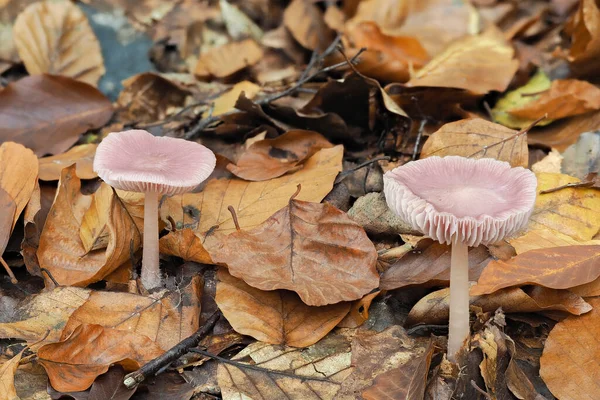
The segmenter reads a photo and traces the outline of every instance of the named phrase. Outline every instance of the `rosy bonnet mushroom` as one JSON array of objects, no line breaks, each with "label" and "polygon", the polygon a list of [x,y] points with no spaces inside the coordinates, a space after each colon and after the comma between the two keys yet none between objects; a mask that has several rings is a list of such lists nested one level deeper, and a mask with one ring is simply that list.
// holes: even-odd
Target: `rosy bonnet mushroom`
[{"label": "rosy bonnet mushroom", "polygon": [[455,362],[457,354],[469,336],[469,292],[468,269],[468,247],[494,243],[514,234],[526,226],[535,203],[537,180],[531,171],[521,167],[511,168],[509,163],[491,159],[472,159],[455,156],[433,157],[411,162],[387,172],[384,176],[384,191],[387,203],[391,210],[429,237],[442,243],[451,244],[450,301],[448,360]]},{"label": "rosy bonnet mushroom", "polygon": [[156,137],[144,130],[129,130],[109,134],[97,148],[93,167],[95,172],[108,184],[117,189],[144,193],[144,222],[141,282],[148,289],[162,286],[162,281],[159,267],[158,222],[158,206],[161,197],[185,193],[192,190],[209,177],[215,167],[216,159],[212,151],[197,143],[181,139],[166,137]]}]

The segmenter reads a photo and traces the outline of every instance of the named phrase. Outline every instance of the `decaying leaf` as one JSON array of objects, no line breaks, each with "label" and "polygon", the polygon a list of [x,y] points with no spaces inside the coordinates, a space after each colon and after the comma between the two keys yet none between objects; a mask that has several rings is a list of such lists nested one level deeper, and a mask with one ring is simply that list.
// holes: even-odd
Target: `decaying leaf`
[{"label": "decaying leaf", "polygon": [[214,101],[214,107],[212,113],[215,116],[223,114],[233,110],[242,92],[244,93],[245,97],[250,99],[260,92],[260,86],[248,81],[243,81],[235,84],[231,89],[220,96]]},{"label": "decaying leaf", "polygon": [[348,212],[348,216],[363,227],[367,233],[375,235],[417,234],[418,232],[408,223],[392,212],[387,205],[384,194],[372,192],[365,195],[357,199],[354,203],[352,207]]},{"label": "decaying leaf", "polygon": [[[420,242],[414,251],[410,252],[394,262],[390,266],[381,276],[380,288],[387,290],[396,289],[412,285],[420,285],[432,281],[445,281],[449,281],[449,276],[451,256],[451,246],[432,241],[431,239],[425,239]],[[478,247],[469,249],[469,276],[470,280],[476,280],[490,260],[490,255],[487,249],[483,245]]]},{"label": "decaying leaf", "polygon": [[255,40],[259,41],[263,35],[262,29],[254,23],[254,21],[245,14],[236,6],[232,5],[225,0],[219,0],[219,5],[222,16],[229,34],[233,39],[238,40],[249,36]]},{"label": "decaying leaf", "polygon": [[0,147],[0,188],[6,192],[14,202],[15,209],[11,215],[12,221],[10,227],[10,232],[13,229],[21,213],[25,208],[31,197],[37,182],[38,171],[37,158],[31,150],[17,143],[9,142],[4,142]]},{"label": "decaying leaf", "polygon": [[263,181],[275,178],[302,167],[302,163],[321,149],[333,147],[333,145],[317,132],[300,130],[292,130],[274,139],[266,139],[254,143],[241,155],[236,164],[228,164],[227,169],[239,178],[251,181]]},{"label": "decaying leaf", "polygon": [[344,319],[337,324],[337,327],[346,328],[356,328],[360,326],[369,319],[369,309],[373,300],[382,292],[377,290],[376,292],[368,294],[361,299],[353,302],[348,313],[344,318]]},{"label": "decaying leaf", "polygon": [[52,2],[42,1],[30,5],[17,17],[14,27],[14,42],[20,57],[23,61],[30,75],[36,75],[45,73],[69,77],[95,86],[105,71],[100,45],[83,12],[77,5],[68,1],[58,1]]},{"label": "decaying leaf", "polygon": [[526,233],[516,238],[510,239],[510,245],[513,246],[517,254],[520,254],[531,250],[555,247],[583,245],[600,245],[600,240],[592,240],[580,242],[560,232],[543,227],[537,227],[537,228],[526,232]]},{"label": "decaying leaf", "polygon": [[93,250],[105,249],[108,245],[110,238],[110,234],[108,224],[108,220],[113,198],[113,191],[111,187],[107,185],[101,185],[92,197],[90,205],[83,215],[81,222],[80,233],[80,239],[86,254]]},{"label": "decaying leaf", "polygon": [[75,165],[63,170],[56,198],[46,221],[37,253],[40,266],[49,270],[56,280],[62,285],[83,286],[101,280],[129,259],[131,254],[139,248],[141,240],[140,235],[133,220],[121,202],[108,187],[111,198],[106,227],[109,233],[109,239],[106,249],[86,252],[80,237],[80,228],[84,217],[91,204],[93,197],[97,197],[105,193],[102,189],[93,195],[83,195],[80,190],[81,182],[75,173]]},{"label": "decaying leaf", "polygon": [[86,301],[90,294],[90,290],[76,287],[57,287],[50,291],[44,292],[25,299],[20,303],[10,321],[0,323],[0,338],[13,338],[25,340],[29,343],[37,342],[48,334],[45,341],[49,342],[58,340],[65,325],[70,315]]},{"label": "decaying leaf", "polygon": [[550,333],[545,343],[543,354],[540,360],[540,375],[552,393],[562,400],[572,400],[593,399],[600,396],[600,387],[595,377],[600,374],[600,367],[597,361],[600,356],[600,348],[597,343],[600,332],[600,299],[591,299],[592,311],[582,316],[571,316],[556,324]]},{"label": "decaying leaf", "polygon": [[[247,369],[225,364],[219,364],[217,375],[222,394],[224,400],[233,400],[242,398],[253,399],[278,399],[282,398],[299,399],[314,399],[333,400],[340,388],[340,383],[352,372],[350,344],[346,337],[339,335],[330,335],[306,349],[298,349],[277,345],[271,345],[259,342],[252,343],[234,357],[235,361],[245,361],[262,368],[285,373],[285,375]],[[331,382],[315,381],[309,378],[327,379]],[[299,377],[290,377],[295,374]]]},{"label": "decaying leaf", "polygon": [[0,186],[0,254],[4,253],[12,232],[13,222],[15,218],[16,204],[10,195]]},{"label": "decaying leaf", "polygon": [[572,68],[577,72],[581,74],[588,74],[593,73],[597,70],[598,64],[598,57],[600,54],[600,9],[594,0],[582,0],[579,4],[578,9],[566,27],[566,31],[571,37],[572,44],[569,50],[569,58]]},{"label": "decaying leaf", "polygon": [[600,111],[589,113],[572,117],[557,121],[545,127],[539,129],[535,129],[528,133],[528,142],[531,144],[536,144],[554,148],[561,152],[565,150],[571,145],[577,142],[579,136],[583,133],[593,131],[600,129]]},{"label": "decaying leaf", "polygon": [[471,295],[489,294],[503,288],[533,284],[555,289],[566,289],[591,282],[600,276],[600,271],[597,267],[600,262],[600,246],[569,246],[532,250],[521,254],[507,261],[495,260],[489,263],[482,273],[476,286],[471,288]]},{"label": "decaying leaf", "polygon": [[167,293],[159,293],[149,297],[126,293],[96,291],[92,292],[86,302],[71,314],[66,325],[63,330],[62,336],[67,337],[82,324],[94,324],[121,331],[136,333],[149,338],[165,351],[172,347],[195,332],[199,328],[200,303],[202,280],[198,276],[193,279],[191,283],[178,291]]},{"label": "decaying leaf", "polygon": [[233,276],[240,278],[250,285],[262,290],[287,289],[298,293],[303,302],[309,305],[320,306],[358,299],[379,285],[379,277],[375,268],[377,253],[374,246],[362,228],[351,220],[346,214],[327,203],[323,204],[295,200],[293,195],[290,199],[287,206],[278,211],[263,223],[251,230],[239,230],[221,239],[220,243],[209,249],[214,261],[225,264]]},{"label": "decaying leaf", "polygon": [[231,42],[215,48],[201,54],[193,73],[200,78],[205,78],[213,76],[217,78],[224,78],[255,64],[263,57],[263,50],[253,39],[248,39],[238,42]]},{"label": "decaying leaf", "polygon": [[377,376],[374,385],[370,387],[362,393],[362,397],[366,400],[402,399],[411,400],[420,400],[424,397],[430,363],[435,349],[432,341],[424,354],[409,361],[399,367]]},{"label": "decaying leaf", "polygon": [[164,352],[154,341],[141,334],[108,328],[98,325],[89,325],[83,324],[78,327],[67,337],[58,342],[44,345],[38,351],[38,360],[47,371],[51,386],[60,392],[73,392],[85,390],[90,387],[96,378],[107,371],[112,364],[119,363],[128,371],[133,371]]},{"label": "decaying leaf", "polygon": [[521,166],[528,167],[528,158],[527,137],[526,133],[517,132],[500,125],[480,119],[466,119],[445,124],[426,141],[421,152],[421,158],[436,156],[456,155],[465,157],[480,158],[493,158],[508,162],[514,167]]},{"label": "decaying leaf", "polygon": [[265,343],[286,345],[293,347],[308,347],[319,341],[341,321],[350,309],[350,303],[346,302],[320,307],[306,306],[295,293],[283,290],[265,291],[253,288],[242,281],[232,276],[225,270],[221,269],[218,273],[218,281],[215,300],[223,314],[237,332],[251,336]]},{"label": "decaying leaf", "polygon": [[111,102],[101,92],[89,85],[66,77],[45,75],[35,75],[24,78],[5,87],[0,93],[0,141],[13,141],[22,144],[31,149],[39,156],[62,153],[76,143],[80,135],[88,130],[103,126],[111,117],[113,112]]},{"label": "decaying leaf", "polygon": [[[565,311],[575,315],[583,314],[591,310],[591,306],[579,296],[567,290],[548,289],[544,287],[534,286],[523,288],[509,288],[500,290],[488,295],[470,296],[470,304],[479,307],[485,312],[494,312],[500,307],[504,313],[519,313],[536,312],[546,310],[556,310]],[[445,288],[431,293],[421,299],[411,310],[406,321],[406,325],[425,324],[440,324],[447,323],[449,315],[449,289]]]},{"label": "decaying leaf", "polygon": [[187,261],[192,261],[200,263],[213,264],[213,262],[208,252],[204,247],[201,239],[193,230],[186,228],[184,229],[170,232],[166,235],[160,238],[159,243],[160,249],[160,253],[179,257]]},{"label": "decaying leaf", "polygon": [[479,35],[466,36],[449,45],[442,53],[435,57],[408,82],[407,86],[445,87],[466,89],[474,93],[483,95],[491,91],[504,91],[508,86],[518,68],[519,62],[514,58],[514,50],[501,33],[493,29]]},{"label": "decaying leaf", "polygon": [[322,51],[330,44],[333,38],[333,32],[326,24],[324,20],[323,14],[316,5],[311,2],[303,0],[293,0],[284,11],[283,19],[283,23],[297,42],[307,49]]},{"label": "decaying leaf", "polygon": [[22,357],[24,350],[23,350],[9,360],[0,365],[0,400],[21,400],[17,394],[16,389],[14,383],[14,377]]},{"label": "decaying leaf", "polygon": [[54,181],[59,180],[63,169],[76,163],[76,175],[82,179],[93,179],[98,176],[93,170],[93,161],[97,145],[95,144],[82,144],[74,147],[64,153],[54,156],[44,157],[39,159],[39,179],[45,181]]}]

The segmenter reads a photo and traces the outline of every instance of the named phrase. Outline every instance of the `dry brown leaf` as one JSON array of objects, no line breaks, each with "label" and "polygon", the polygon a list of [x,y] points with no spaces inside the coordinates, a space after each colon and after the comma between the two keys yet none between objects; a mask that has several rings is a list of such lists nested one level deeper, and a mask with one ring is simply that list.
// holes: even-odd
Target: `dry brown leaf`
[{"label": "dry brown leaf", "polygon": [[298,169],[302,167],[302,163],[321,149],[333,147],[331,143],[320,134],[312,131],[298,130],[291,130],[274,139],[266,139],[254,143],[241,155],[236,164],[228,164],[227,169],[239,178],[251,181],[263,181],[275,178]]},{"label": "dry brown leaf", "polygon": [[[250,182],[235,178],[211,179],[199,193],[190,193],[165,199],[160,210],[163,220],[172,219],[178,229],[188,228],[192,229],[203,238],[205,249],[209,247],[209,242],[217,240],[214,233],[228,234],[236,230],[228,206],[233,206],[236,212],[239,224],[242,229],[251,229],[261,224],[275,212],[288,204],[290,196],[296,192],[298,183],[302,185],[302,190],[298,196],[299,200],[319,202],[331,191],[335,178],[342,168],[343,146],[320,150],[305,163],[303,168],[297,172],[263,182]],[[143,195],[135,193],[118,191],[119,195],[123,200],[133,216],[140,215],[140,210],[143,204]]]},{"label": "dry brown leaf", "polygon": [[110,238],[110,234],[108,225],[108,221],[113,195],[113,191],[111,187],[107,185],[101,185],[92,197],[90,205],[83,215],[79,232],[81,241],[86,254],[93,250],[105,249],[108,245]]},{"label": "dry brown leaf", "polygon": [[0,367],[0,400],[20,400],[19,395],[18,397],[14,383],[15,375],[25,349],[16,355],[9,360],[4,362]]},{"label": "dry brown leaf", "polygon": [[197,275],[191,283],[175,292],[154,294],[152,298],[128,293],[96,291],[91,293],[87,301],[71,314],[61,336],[66,338],[82,324],[94,324],[121,331],[130,332],[148,337],[165,351],[196,332],[199,326],[200,306],[202,279]]},{"label": "dry brown leaf", "polygon": [[346,328],[356,328],[360,326],[369,319],[369,309],[373,300],[381,293],[381,291],[377,291],[364,296],[363,298],[352,303],[351,307],[349,312],[344,319],[337,324],[337,327]]},{"label": "dry brown leaf", "polygon": [[39,268],[39,264],[37,256],[37,250],[39,246],[39,239],[48,214],[54,200],[57,188],[53,185],[42,185],[36,184],[31,198],[24,211],[24,237],[21,246],[21,252],[26,267],[30,274],[37,276],[43,276]]},{"label": "dry brown leaf", "polygon": [[29,74],[34,75],[45,73],[69,77],[96,86],[100,78],[105,72],[100,45],[83,12],[77,5],[68,1],[59,1],[55,2],[41,1],[28,6],[17,18],[13,29],[15,46]]},{"label": "dry brown leaf", "polygon": [[37,158],[31,150],[17,143],[9,142],[4,142],[0,147],[0,186],[12,199],[15,205],[15,209],[12,215],[11,230],[13,229],[21,213],[29,202],[37,182],[38,171]]},{"label": "dry brown leaf", "polygon": [[123,110],[119,114],[124,121],[147,122],[161,121],[165,119],[170,111],[174,108],[184,106],[186,98],[192,93],[181,85],[178,85],[162,76],[152,72],[146,72],[130,77],[122,82],[124,89],[120,92],[117,103]]},{"label": "dry brown leaf", "polygon": [[569,118],[555,122],[543,128],[536,128],[528,133],[528,140],[529,144],[534,144],[546,146],[550,148],[554,148],[562,152],[566,150],[571,145],[577,142],[579,136],[583,133],[593,131],[600,129],[600,111],[593,112]]},{"label": "dry brown leaf", "polygon": [[282,375],[247,369],[225,364],[218,364],[217,377],[223,400],[256,399],[322,399],[330,400],[337,399],[336,394],[340,388],[340,383],[352,372],[350,346],[349,339],[340,335],[328,335],[323,339],[306,349],[291,348],[279,345],[271,345],[259,342],[252,343],[234,357],[236,361],[248,362],[253,365],[271,370],[307,377],[320,378],[327,378],[330,382],[315,381],[305,378],[292,378]]},{"label": "dry brown leaf", "polygon": [[218,279],[215,300],[223,314],[237,332],[251,336],[265,343],[285,345],[293,347],[308,347],[319,341],[341,321],[350,309],[350,303],[346,302],[320,307],[306,306],[295,293],[281,290],[273,291],[264,291],[253,288],[239,279],[233,277],[226,270],[222,269],[217,274]]},{"label": "dry brown leaf", "polygon": [[528,251],[517,256],[508,261],[495,260],[489,263],[482,273],[476,286],[471,288],[471,295],[478,295],[489,294],[506,287],[520,286],[533,284],[555,289],[566,289],[591,282],[600,276],[600,271],[597,267],[600,262],[600,246],[566,246]]},{"label": "dry brown leaf", "polygon": [[71,314],[87,300],[90,294],[90,290],[72,287],[58,287],[50,291],[46,291],[23,300],[16,309],[16,313],[7,321],[0,324],[0,338],[11,338],[24,340],[30,343],[36,342],[45,337],[48,332],[45,342],[57,341],[60,337],[62,330]]},{"label": "dry brown leaf", "polygon": [[518,117],[535,120],[547,114],[547,118],[553,120],[582,114],[600,109],[600,89],[588,82],[574,79],[553,81],[550,89],[542,93],[533,101],[521,107],[513,109],[507,110],[510,114]]},{"label": "dry brown leaf", "polygon": [[44,345],[38,351],[38,360],[46,370],[52,387],[58,391],[65,392],[73,392],[85,390],[90,387],[96,378],[107,371],[112,364],[119,363],[128,371],[134,370],[163,353],[162,349],[154,342],[145,336],[134,332],[126,332],[97,325],[89,325],[85,324],[79,326],[67,337],[58,342]]},{"label": "dry brown leaf", "polygon": [[36,75],[24,78],[5,87],[0,93],[0,141],[14,141],[22,144],[31,149],[39,156],[62,153],[76,143],[80,135],[88,130],[103,126],[111,117],[113,112],[110,100],[93,87],[66,77],[43,75]]},{"label": "dry brown leaf", "polygon": [[334,32],[325,23],[323,14],[315,4],[309,1],[303,0],[293,0],[285,10],[283,16],[283,24],[289,31],[297,42],[309,50],[323,51],[331,42],[334,36]]},{"label": "dry brown leaf", "polygon": [[364,400],[391,400],[395,399],[416,400],[422,400],[424,397],[428,373],[435,347],[432,341],[424,354],[409,361],[397,368],[393,369],[378,376],[375,380],[374,385],[361,393]]},{"label": "dry brown leaf", "polygon": [[223,78],[227,77],[257,63],[262,58],[264,53],[262,48],[252,39],[248,39],[238,42],[231,42],[212,49],[201,54],[195,67],[194,74],[201,78],[206,78],[210,77]]},{"label": "dry brown leaf", "polygon": [[[84,286],[102,279],[130,259],[130,254],[139,248],[141,239],[133,220],[121,202],[109,188],[101,189],[95,195],[84,195],[80,192],[81,182],[75,173],[75,165],[63,170],[56,198],[45,223],[37,253],[40,267],[48,269],[53,276],[61,285]],[[93,197],[101,196],[104,190],[110,190],[111,199],[107,209],[108,215],[106,227],[109,233],[109,241],[106,249],[97,250],[87,253],[80,238],[80,229],[85,214],[91,204]]]},{"label": "dry brown leaf", "polygon": [[64,153],[54,156],[44,157],[39,159],[39,179],[45,181],[54,181],[59,180],[63,169],[76,163],[76,175],[82,179],[93,179],[98,176],[93,170],[93,161],[95,153],[98,144],[84,144],[76,146]]},{"label": "dry brown leaf", "polygon": [[278,211],[262,224],[251,230],[239,230],[221,239],[220,243],[209,249],[214,261],[226,265],[232,275],[242,279],[251,286],[263,290],[285,289],[295,291],[306,305],[320,306],[346,301],[356,300],[378,286],[379,276],[375,267],[377,253],[374,246],[362,228],[341,211],[327,203],[323,204],[295,200],[293,194],[287,206]]},{"label": "dry brown leaf", "polygon": [[571,316],[556,324],[545,342],[544,350],[540,362],[540,375],[552,393],[562,400],[592,400],[600,397],[600,386],[596,377],[600,375],[600,367],[598,363],[600,356],[600,346],[598,346],[598,338],[600,334],[600,299],[591,299],[590,303],[594,309],[589,313],[578,317]]},{"label": "dry brown leaf", "polygon": [[422,68],[429,59],[427,53],[416,38],[407,36],[392,36],[382,33],[377,24],[371,21],[366,21],[356,24],[349,24],[345,30],[344,37],[346,44],[348,57],[352,56],[361,48],[368,49],[360,55],[360,62],[356,67],[358,71],[370,77],[387,81],[404,82],[410,80],[410,71]]},{"label": "dry brown leaf", "polygon": [[475,94],[483,95],[491,91],[505,91],[518,68],[519,62],[514,57],[514,50],[501,33],[495,30],[489,30],[481,35],[467,36],[451,44],[441,53],[433,59],[406,84],[415,88],[419,86],[459,88],[468,90]]},{"label": "dry brown leaf", "polygon": [[596,72],[598,67],[598,58],[600,55],[600,10],[595,0],[582,0],[579,4],[578,9],[567,25],[565,30],[571,37],[572,44],[569,50],[569,58],[572,68],[580,74],[592,74]]},{"label": "dry brown leaf", "polygon": [[159,241],[160,253],[179,257],[187,261],[191,261],[208,264],[214,264],[207,250],[203,246],[201,238],[197,236],[193,230],[186,228],[184,229],[170,232],[165,236],[161,237]]},{"label": "dry brown leaf", "polygon": [[242,81],[235,84],[231,89],[220,96],[214,101],[214,107],[212,113],[213,116],[217,116],[228,112],[234,109],[237,102],[242,92],[243,92],[246,98],[251,99],[257,95],[260,91],[260,87],[252,82],[246,81]]},{"label": "dry brown leaf", "polygon": [[[591,306],[579,296],[567,290],[550,289],[537,286],[522,288],[509,288],[500,290],[489,295],[470,296],[470,305],[479,307],[485,312],[494,312],[500,307],[504,313],[521,313],[536,312],[546,310],[554,310],[565,311],[575,315],[583,314],[591,310]],[[406,322],[408,326],[419,324],[440,324],[447,323],[449,315],[449,289],[445,288],[431,293],[424,297],[415,304],[408,315]]]},{"label": "dry brown leaf", "polygon": [[600,245],[600,240],[592,240],[579,242],[571,237],[557,231],[543,227],[539,227],[509,241],[510,245],[513,246],[518,255],[527,251],[552,247],[570,246],[579,245]]},{"label": "dry brown leaf", "polygon": [[[400,288],[411,285],[420,285],[432,281],[449,280],[449,275],[451,256],[451,246],[442,244],[435,242],[430,239],[425,239],[420,242],[415,249],[394,262],[381,276],[380,288],[386,290],[391,290]],[[469,249],[469,276],[470,280],[474,280],[478,279],[480,273],[490,260],[490,256],[488,250],[483,246]]]},{"label": "dry brown leaf", "polygon": [[10,195],[4,190],[0,186],[0,255],[3,254],[9,241],[12,231],[13,223],[15,215],[16,208],[16,204]]},{"label": "dry brown leaf", "polygon": [[476,158],[493,158],[508,162],[514,167],[521,166],[528,167],[528,159],[527,136],[525,132],[521,134],[504,126],[480,119],[466,119],[443,125],[439,130],[432,134],[425,143],[421,152],[421,158],[433,156],[440,156],[455,155]]}]

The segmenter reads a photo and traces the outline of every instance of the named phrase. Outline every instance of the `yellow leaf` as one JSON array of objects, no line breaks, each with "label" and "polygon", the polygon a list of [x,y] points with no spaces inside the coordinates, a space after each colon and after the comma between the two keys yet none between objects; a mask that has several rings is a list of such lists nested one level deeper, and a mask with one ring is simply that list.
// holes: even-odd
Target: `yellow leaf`
[{"label": "yellow leaf", "polygon": [[[492,115],[497,122],[505,126],[512,128],[523,128],[528,126],[536,119],[521,118],[509,113],[509,110],[520,108],[534,101],[540,97],[540,93],[550,88],[551,82],[544,72],[540,69],[526,84],[512,91],[507,92],[496,104],[492,111]],[[546,125],[552,122],[551,120],[544,120],[537,124],[540,126]]]},{"label": "yellow leaf", "polygon": [[527,232],[525,234],[509,241],[511,245],[515,248],[517,255],[528,251],[543,248],[559,247],[563,246],[582,245],[600,245],[600,240],[591,240],[580,242],[558,231],[543,227],[538,228]]},{"label": "yellow leaf", "polygon": [[75,163],[77,167],[76,172],[78,177],[82,179],[92,179],[98,176],[93,170],[93,161],[97,144],[84,144],[75,147],[64,153],[58,155],[40,158],[39,161],[39,179],[45,181],[52,181],[59,180],[63,169]]},{"label": "yellow leaf", "polygon": [[[260,90],[260,86],[248,81],[243,81],[234,85],[234,87],[219,97],[214,102],[214,108],[212,114],[214,116],[220,115],[233,110],[242,91],[248,99],[252,99]],[[209,113],[207,112],[204,117]]]}]

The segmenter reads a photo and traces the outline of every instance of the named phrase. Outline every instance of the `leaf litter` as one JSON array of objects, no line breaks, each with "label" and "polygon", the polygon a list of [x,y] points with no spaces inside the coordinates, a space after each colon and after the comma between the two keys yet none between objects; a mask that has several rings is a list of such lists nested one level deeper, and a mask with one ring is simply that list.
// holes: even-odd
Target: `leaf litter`
[{"label": "leaf litter", "polygon": [[[595,79],[600,51],[600,10],[594,0],[521,2],[429,0],[296,1],[195,1],[89,2],[9,0],[0,5],[0,209],[1,280],[0,284],[0,398],[117,398],[388,399],[447,399],[453,394],[468,398],[579,399],[600,397],[593,360],[597,298],[600,294],[600,200],[597,139],[600,128],[600,92]],[[494,158],[537,173],[537,200],[527,228],[502,242],[469,249],[471,335],[468,350],[455,366],[444,357],[449,309],[450,247],[434,243],[388,209],[383,191],[382,173],[416,159],[455,155],[473,158]],[[92,166],[96,147],[109,132],[143,128],[158,136],[183,138],[204,144],[217,154],[218,163],[211,177],[190,193],[160,198],[159,253],[166,286],[149,292],[139,281],[144,220],[144,194],[115,190],[98,178]],[[130,72],[118,97],[103,82],[118,81],[110,54],[117,44],[98,29],[116,12],[127,23],[117,27],[119,46],[137,46],[132,29],[154,45],[148,57],[157,69]]]}]

